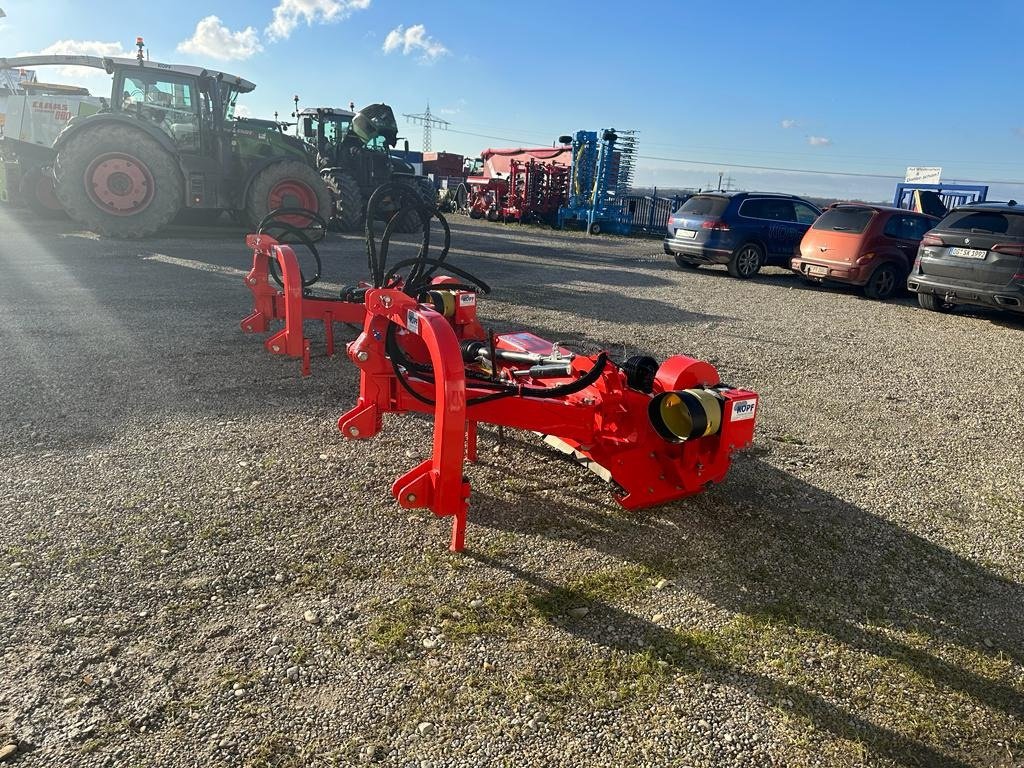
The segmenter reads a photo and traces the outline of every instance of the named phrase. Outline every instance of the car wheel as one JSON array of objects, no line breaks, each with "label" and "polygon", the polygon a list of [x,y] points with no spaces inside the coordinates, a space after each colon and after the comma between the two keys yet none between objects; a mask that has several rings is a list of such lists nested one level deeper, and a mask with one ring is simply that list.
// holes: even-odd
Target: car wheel
[{"label": "car wheel", "polygon": [[904,274],[893,264],[887,263],[879,266],[872,273],[864,287],[864,293],[869,298],[877,300],[888,300],[897,294],[901,283],[905,281]]},{"label": "car wheel", "polygon": [[927,310],[946,313],[955,309],[956,305],[951,303],[945,302],[944,299],[934,294],[918,293],[917,296],[919,305]]},{"label": "car wheel", "polygon": [[727,266],[730,275],[741,279],[749,279],[759,272],[764,263],[764,251],[757,243],[747,243],[740,246],[732,255]]},{"label": "car wheel", "polygon": [[699,269],[700,264],[689,259],[687,259],[678,254],[674,254],[675,261],[679,267],[689,269]]}]

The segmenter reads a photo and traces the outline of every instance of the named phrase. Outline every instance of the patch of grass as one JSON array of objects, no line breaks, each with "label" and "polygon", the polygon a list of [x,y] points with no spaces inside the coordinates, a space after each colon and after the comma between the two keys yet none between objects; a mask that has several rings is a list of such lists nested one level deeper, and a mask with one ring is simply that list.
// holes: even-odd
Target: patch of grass
[{"label": "patch of grass", "polygon": [[99,750],[107,744],[107,741],[103,738],[98,738],[94,737],[87,740],[82,744],[81,749],[82,753],[87,754],[91,754]]},{"label": "patch of grass", "polygon": [[233,530],[231,523],[225,520],[212,519],[206,522],[199,530],[198,534],[200,538],[206,541],[216,543],[227,543],[237,538],[237,534]]},{"label": "patch of grass", "polygon": [[374,575],[370,568],[357,560],[344,550],[331,550],[327,552],[317,549],[306,551],[301,558],[289,564],[288,570],[294,573],[294,578],[290,581],[287,591],[292,594],[307,590],[319,592],[327,592],[337,590],[339,580],[363,580]]},{"label": "patch of grass", "polygon": [[411,598],[403,598],[393,604],[386,606],[376,614],[365,632],[365,641],[372,649],[391,654],[398,652],[426,616],[430,615],[429,609],[422,603]]},{"label": "patch of grass", "polygon": [[575,607],[585,607],[589,604],[596,603],[614,604],[634,597],[648,588],[658,577],[658,573],[646,566],[635,564],[629,564],[620,568],[598,571],[573,580],[563,586],[559,586],[547,592],[538,593],[531,597],[531,602],[541,615],[548,617],[560,615]]},{"label": "patch of grass", "polygon": [[228,666],[218,668],[215,678],[218,687],[223,690],[232,688],[236,683],[240,684],[244,687],[249,687],[259,679],[260,675],[256,670],[241,670]]}]

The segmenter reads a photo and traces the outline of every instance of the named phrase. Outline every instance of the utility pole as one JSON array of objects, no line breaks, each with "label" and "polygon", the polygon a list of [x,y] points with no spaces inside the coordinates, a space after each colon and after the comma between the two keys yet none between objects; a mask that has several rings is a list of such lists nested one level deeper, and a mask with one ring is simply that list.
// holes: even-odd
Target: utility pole
[{"label": "utility pole", "polygon": [[411,114],[405,113],[404,116],[414,124],[418,124],[423,126],[423,136],[422,151],[427,152],[431,151],[432,128],[435,126],[446,129],[450,126],[450,122],[436,117],[431,112],[429,102],[428,102],[425,112],[420,114]]}]

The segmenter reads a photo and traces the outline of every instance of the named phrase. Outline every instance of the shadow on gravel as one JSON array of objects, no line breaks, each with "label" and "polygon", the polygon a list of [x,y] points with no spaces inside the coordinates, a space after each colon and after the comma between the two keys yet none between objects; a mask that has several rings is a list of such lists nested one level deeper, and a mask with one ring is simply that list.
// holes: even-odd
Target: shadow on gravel
[{"label": "shadow on gravel", "polygon": [[[1024,607],[1024,587],[759,460],[739,460],[725,486],[664,509],[618,516],[596,508],[590,493],[567,490],[579,503],[561,504],[528,492],[516,503],[475,495],[472,514],[475,524],[582,544],[673,579],[676,583],[721,608],[763,624],[820,633],[859,656],[870,679],[877,664],[891,662],[909,669],[944,707],[962,707],[961,694],[1012,718],[1024,718],[1024,692],[947,660],[925,648],[935,642],[962,646],[989,660],[1024,661],[1024,646],[1019,623]],[[555,605],[593,605],[598,617],[594,622],[574,621],[559,625],[600,646],[636,653],[636,646],[612,644],[602,627],[613,626],[617,637],[644,637],[653,648],[683,648],[663,658],[683,671],[720,673],[772,704],[787,698],[814,724],[883,757],[915,765],[960,766],[966,763],[946,752],[958,752],[954,738],[938,732],[928,745],[876,724],[869,712],[847,709],[802,686],[738,666],[723,648],[694,642],[693,635],[670,630],[609,605],[494,560],[475,556],[549,595]],[[841,699],[866,678],[844,680],[844,668],[833,669]],[[868,705],[886,708],[886,691],[872,688]],[[893,637],[888,629],[922,638],[914,646]],[[973,747],[996,750],[985,733]],[[516,439],[514,450],[545,450]]]}]

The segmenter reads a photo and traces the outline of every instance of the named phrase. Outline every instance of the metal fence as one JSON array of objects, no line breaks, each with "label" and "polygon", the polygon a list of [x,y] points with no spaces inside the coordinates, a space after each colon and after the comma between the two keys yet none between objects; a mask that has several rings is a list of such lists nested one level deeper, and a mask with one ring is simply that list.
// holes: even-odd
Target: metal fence
[{"label": "metal fence", "polygon": [[662,197],[657,195],[657,189],[650,195],[628,195],[620,199],[621,203],[631,218],[631,225],[634,232],[655,234],[666,232],[668,217],[689,197],[685,196]]}]

